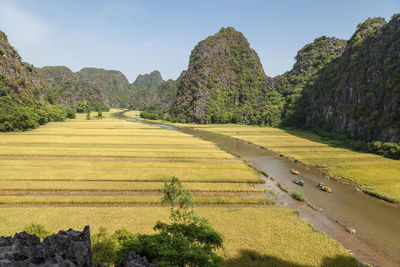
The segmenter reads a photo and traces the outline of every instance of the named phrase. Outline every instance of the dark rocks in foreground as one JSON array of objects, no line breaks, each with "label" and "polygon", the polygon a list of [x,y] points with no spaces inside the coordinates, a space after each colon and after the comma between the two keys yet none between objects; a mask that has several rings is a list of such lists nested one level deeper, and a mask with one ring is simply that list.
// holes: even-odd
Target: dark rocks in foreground
[{"label": "dark rocks in foreground", "polygon": [[82,232],[77,231],[70,229],[67,231],[59,231],[58,233],[45,238],[43,242],[35,235],[31,235],[25,232],[17,233],[13,237],[0,237],[0,266],[72,266],[92,266],[92,257],[89,226],[86,226]]},{"label": "dark rocks in foreground", "polygon": [[[31,267],[35,266],[52,267],[105,267],[102,263],[93,264],[92,259],[92,255],[89,226],[86,226],[82,232],[77,231],[70,229],[67,231],[60,231],[56,234],[46,237],[42,243],[36,235],[32,235],[25,232],[16,233],[13,237],[0,237],[0,267],[23,267],[27,266]],[[119,262],[116,266],[125,267],[157,267],[157,265],[149,263],[146,258],[131,252]]]}]

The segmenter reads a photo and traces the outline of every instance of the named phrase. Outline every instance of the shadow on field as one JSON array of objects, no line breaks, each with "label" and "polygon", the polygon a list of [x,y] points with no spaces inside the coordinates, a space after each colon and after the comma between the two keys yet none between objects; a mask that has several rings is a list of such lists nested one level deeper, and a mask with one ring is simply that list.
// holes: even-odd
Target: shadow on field
[{"label": "shadow on field", "polygon": [[[282,259],[274,256],[270,256],[265,254],[263,255],[253,250],[240,250],[240,256],[226,260],[223,264],[224,266],[241,267],[262,267],[266,266],[287,267],[311,267],[311,265],[305,265],[299,264]],[[333,258],[327,257],[323,258],[323,262],[320,266],[324,267],[351,266],[358,267],[357,261],[353,257],[347,256],[338,256]]]}]

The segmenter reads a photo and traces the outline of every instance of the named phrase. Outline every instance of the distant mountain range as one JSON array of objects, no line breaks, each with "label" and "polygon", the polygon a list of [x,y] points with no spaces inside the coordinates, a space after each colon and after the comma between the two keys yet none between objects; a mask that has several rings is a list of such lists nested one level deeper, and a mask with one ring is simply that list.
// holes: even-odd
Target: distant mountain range
[{"label": "distant mountain range", "polygon": [[[75,108],[78,102],[86,103],[92,109],[105,109],[114,107],[143,109],[147,107],[146,111],[153,109],[162,110],[172,121],[206,123],[240,123],[276,126],[289,126],[301,128],[321,128],[327,131],[345,132],[353,139],[368,141],[379,140],[387,142],[400,142],[400,15],[396,13],[388,23],[382,18],[369,19],[359,25],[350,40],[344,40],[323,36],[304,46],[296,55],[296,62],[291,70],[273,78],[265,74],[257,54],[251,47],[244,35],[231,27],[223,28],[217,33],[198,43],[191,53],[188,67],[176,81],[170,80],[164,81],[159,71],[138,76],[131,85],[121,72],[94,68],[85,68],[75,73],[63,66],[44,67],[36,69],[31,64],[22,63],[19,55],[9,44],[4,33],[0,31],[0,80],[2,101],[12,101],[8,109],[12,110],[12,106],[30,103],[39,109],[47,105],[58,104]],[[4,115],[0,122],[3,126],[8,120]]]}]

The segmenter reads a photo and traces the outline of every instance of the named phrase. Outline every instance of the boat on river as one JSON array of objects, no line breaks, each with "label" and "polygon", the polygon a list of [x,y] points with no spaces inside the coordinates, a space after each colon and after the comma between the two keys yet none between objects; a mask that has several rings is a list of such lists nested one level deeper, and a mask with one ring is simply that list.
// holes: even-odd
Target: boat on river
[{"label": "boat on river", "polygon": [[292,169],[291,168],[290,172],[295,175],[299,175],[300,173],[298,170]]},{"label": "boat on river", "polygon": [[294,183],[301,186],[304,186],[304,180],[300,178],[295,178],[297,179],[293,180]]},{"label": "boat on river", "polygon": [[320,183],[316,186],[323,191],[330,193],[332,192],[332,189],[330,187],[326,186],[321,182],[318,182]]}]

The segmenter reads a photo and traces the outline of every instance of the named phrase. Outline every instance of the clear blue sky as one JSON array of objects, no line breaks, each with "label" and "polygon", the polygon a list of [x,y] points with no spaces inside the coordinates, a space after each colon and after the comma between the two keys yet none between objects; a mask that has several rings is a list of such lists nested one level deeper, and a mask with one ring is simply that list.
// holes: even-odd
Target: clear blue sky
[{"label": "clear blue sky", "polygon": [[187,68],[190,52],[199,41],[215,33],[222,27],[233,26],[247,37],[251,46],[259,55],[267,75],[274,76],[289,70],[294,62],[293,58],[298,50],[318,37],[324,35],[347,39],[351,36],[358,24],[369,17],[380,16],[389,20],[392,14],[400,12],[400,0],[338,0],[333,1],[313,0],[272,1],[252,0],[161,0],[124,1],[88,0],[0,0],[0,27],[8,36],[11,43],[19,52],[24,60],[39,67],[46,65],[64,65],[76,71],[86,66],[120,70],[132,81],[140,74],[148,73],[155,69],[159,70],[164,78],[176,79],[182,71]]}]

